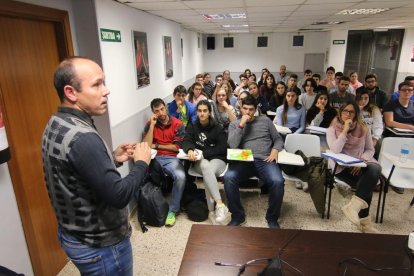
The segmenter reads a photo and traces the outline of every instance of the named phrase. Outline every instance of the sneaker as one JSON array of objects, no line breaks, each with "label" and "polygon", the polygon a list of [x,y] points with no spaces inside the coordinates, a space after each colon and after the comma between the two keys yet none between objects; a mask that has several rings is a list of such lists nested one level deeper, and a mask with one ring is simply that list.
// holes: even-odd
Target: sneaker
[{"label": "sneaker", "polygon": [[223,222],[227,217],[229,213],[229,211],[227,207],[223,204],[221,206],[217,205],[215,212],[215,216],[216,216],[215,220],[220,223],[221,222]]},{"label": "sneaker", "polygon": [[272,220],[267,222],[268,223],[268,227],[272,229],[280,229],[280,226],[277,221]]},{"label": "sneaker", "polygon": [[390,185],[390,186],[396,193],[400,194],[404,194],[404,190],[405,192],[404,188],[401,188]]},{"label": "sneaker", "polygon": [[308,192],[309,191],[309,187],[307,182],[303,182],[302,184],[302,188],[304,192]]},{"label": "sneaker", "polygon": [[242,221],[234,219],[230,219],[232,220],[226,225],[231,226],[241,226],[245,224],[246,222],[246,221],[244,218]]},{"label": "sneaker", "polygon": [[300,181],[296,181],[295,183],[295,187],[298,189],[302,189],[302,182]]},{"label": "sneaker", "polygon": [[170,213],[169,211],[166,219],[165,226],[166,226],[170,227],[175,225],[176,220],[175,215],[175,213],[170,211]]}]

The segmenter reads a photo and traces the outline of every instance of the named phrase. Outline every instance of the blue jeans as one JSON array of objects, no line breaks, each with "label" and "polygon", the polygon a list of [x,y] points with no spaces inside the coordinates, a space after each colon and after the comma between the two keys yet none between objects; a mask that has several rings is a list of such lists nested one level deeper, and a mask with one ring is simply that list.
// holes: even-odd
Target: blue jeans
[{"label": "blue jeans", "polygon": [[180,204],[182,196],[184,191],[186,178],[185,171],[180,159],[176,157],[170,156],[156,156],[155,158],[162,166],[164,171],[167,175],[173,179],[173,187],[171,195],[171,200],[170,204],[169,211],[176,213],[180,211]]},{"label": "blue jeans", "polygon": [[119,243],[114,245],[100,248],[91,247],[80,242],[70,235],[65,232],[59,227],[58,230],[58,238],[62,247],[69,258],[79,270],[82,275],[106,275],[110,276],[114,275],[125,276],[133,276],[133,260],[132,249],[129,236]]},{"label": "blue jeans", "polygon": [[266,221],[277,221],[279,217],[284,194],[284,179],[278,166],[275,162],[266,162],[262,160],[256,159],[252,162],[233,162],[229,164],[229,168],[224,176],[224,187],[228,202],[228,207],[232,215],[232,219],[240,222],[245,220],[245,212],[240,199],[239,183],[244,181],[251,177],[255,176],[262,180],[267,187],[269,192],[269,197],[268,208],[266,214]]}]

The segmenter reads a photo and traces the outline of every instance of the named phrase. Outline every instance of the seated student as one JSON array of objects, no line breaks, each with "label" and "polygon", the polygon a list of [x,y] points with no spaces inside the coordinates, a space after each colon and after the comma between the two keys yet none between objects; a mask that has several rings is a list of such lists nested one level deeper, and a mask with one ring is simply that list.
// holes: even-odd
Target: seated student
[{"label": "seated student", "polygon": [[302,94],[306,92],[304,88],[303,87],[304,82],[309,78],[313,77],[312,76],[312,72],[313,73],[311,69],[306,69],[304,72],[304,77],[298,81],[297,85],[301,91],[301,95]]},{"label": "seated student", "polygon": [[229,97],[230,103],[234,108],[237,102],[237,97],[233,95],[233,90],[231,85],[227,80],[223,80],[220,85],[216,85],[216,87],[211,98],[212,101],[216,101],[217,99],[217,97],[216,96],[218,91],[222,88],[226,90],[227,94],[232,95]]},{"label": "seated student", "polygon": [[258,86],[260,90],[260,88],[264,83],[265,85],[265,81],[268,74],[270,74],[269,70],[267,68],[263,68],[261,71],[261,76],[258,82]]},{"label": "seated student", "polygon": [[[405,81],[410,82],[414,87],[414,76],[406,76],[404,80]],[[392,95],[390,99],[390,100],[394,100],[399,98],[399,92],[397,91],[395,91]],[[413,102],[414,100],[414,95],[410,98]]]},{"label": "seated student", "polygon": [[[251,92],[244,91],[239,94],[235,108],[235,114],[237,119],[239,119],[241,118],[243,114],[242,113],[242,107],[241,109],[243,99],[252,94],[249,93]],[[254,116],[261,116],[260,109],[256,109]],[[258,94],[257,91],[256,93]]]},{"label": "seated student", "polygon": [[231,79],[230,75],[230,71],[229,70],[225,70],[224,72],[223,70],[223,80],[224,80],[228,81],[232,89],[233,92],[236,88],[236,86],[235,82]]},{"label": "seated student", "polygon": [[[359,230],[364,233],[378,233],[378,230],[374,228],[369,215],[369,209],[371,202],[374,188],[379,180],[381,173],[381,167],[373,157],[375,152],[370,131],[365,125],[360,115],[360,110],[357,104],[353,101],[346,103],[340,107],[338,117],[334,119],[326,134],[329,149],[335,153],[343,153],[362,160],[367,164],[367,167],[349,167],[337,166],[336,177],[355,187],[356,191],[349,203],[342,207],[342,211],[349,220],[358,227]],[[329,168],[334,169],[334,161],[329,159]]]},{"label": "seated student", "polygon": [[248,79],[246,75],[244,74],[243,74],[239,75],[239,77],[240,83],[233,92],[235,96],[238,96],[241,91],[248,91]]},{"label": "seated student", "polygon": [[[206,100],[203,100],[197,103],[197,119],[195,123],[187,126],[183,143],[183,149],[186,154],[188,154],[189,161],[194,162],[193,167],[194,171],[202,175],[206,187],[215,201],[216,203],[215,216],[215,220],[220,223],[226,220],[229,215],[228,210],[221,198],[216,177],[220,176],[224,171],[226,167],[227,140],[227,136],[223,129],[212,117],[212,111],[210,103]],[[203,159],[197,161],[196,150],[197,149],[201,150],[203,155]]]},{"label": "seated student", "polygon": [[[257,84],[253,82],[254,83],[249,83],[249,92],[251,96],[256,99],[257,103],[257,109],[260,115],[261,114],[266,114],[266,113],[269,109],[269,105],[267,99],[263,96],[259,94],[259,89]],[[263,88],[266,85],[262,85]]]},{"label": "seated student", "polygon": [[[383,108],[384,121],[386,126],[392,128],[398,128],[409,129],[414,131],[414,102],[410,99],[413,95],[413,83],[405,81],[398,85],[399,98],[394,100],[390,100]],[[395,187],[391,185],[391,188],[396,192],[400,194],[404,193],[404,189],[402,188]],[[384,137],[396,136],[394,133],[386,129],[384,132]]]},{"label": "seated student", "polygon": [[286,65],[281,65],[279,71],[276,75],[275,78],[275,82],[279,82],[281,81],[285,83],[286,86],[288,82],[287,68]]},{"label": "seated student", "polygon": [[244,73],[246,76],[248,80],[252,74],[251,70],[249,69],[245,69],[244,72]]},{"label": "seated student", "polygon": [[[409,82],[403,82],[398,85],[399,94],[399,98],[395,100],[390,100],[384,107],[383,111],[385,124],[387,127],[409,129],[414,131],[414,102],[410,99],[413,95],[413,85]],[[386,131],[383,136],[392,136],[392,132]]]},{"label": "seated student", "polygon": [[299,88],[297,86],[297,82],[298,76],[295,74],[291,74],[288,79],[288,84],[287,82],[288,89],[291,89],[296,92],[298,96],[302,93],[301,92]]},{"label": "seated student", "polygon": [[377,85],[377,76],[374,74],[367,74],[365,78],[365,86],[362,86],[356,90],[356,94],[358,95],[361,91],[366,90],[369,92],[370,102],[375,105],[382,111],[383,108],[387,102],[387,96],[385,92],[380,89]]},{"label": "seated student", "polygon": [[276,83],[276,87],[274,95],[270,98],[269,103],[269,110],[276,112],[276,109],[283,104],[283,100],[285,96],[285,92],[287,88],[286,84],[282,81],[280,81]]},{"label": "seated student", "polygon": [[183,140],[185,129],[183,125],[183,122],[174,117],[168,115],[166,110],[164,101],[158,98],[153,100],[152,100],[150,105],[153,113],[149,121],[144,128],[143,141],[148,143],[152,148],[157,150],[157,155],[155,158],[163,168],[164,172],[174,180],[169,210],[165,224],[167,226],[174,226],[176,221],[175,215],[180,211],[180,203],[184,191],[186,178],[184,168],[181,162],[176,156]]},{"label": "seated student", "polygon": [[335,85],[335,78],[334,80],[335,68],[331,66],[326,69],[326,78],[320,82],[320,85],[325,86],[327,89],[328,92],[332,87],[336,86]]},{"label": "seated student", "polygon": [[273,122],[277,125],[288,127],[293,133],[303,133],[305,129],[305,123],[306,111],[304,107],[298,103],[298,95],[292,88],[288,88],[284,100],[283,105],[279,106],[276,111],[276,116]]},{"label": "seated student", "polygon": [[329,99],[332,106],[336,109],[338,109],[346,102],[355,100],[355,96],[348,92],[347,91],[349,87],[350,79],[346,76],[342,76],[339,81],[338,87],[338,91],[329,94]]},{"label": "seated student", "polygon": [[248,79],[249,84],[251,82],[257,82],[256,77],[256,76],[253,72]]},{"label": "seated student", "polygon": [[217,97],[215,101],[212,101],[213,110],[213,114],[212,114],[214,118],[217,122],[225,131],[227,134],[228,127],[230,123],[236,119],[234,108],[230,103],[229,98],[232,95],[223,88],[222,88],[217,92]]},{"label": "seated student", "polygon": [[320,84],[321,80],[321,75],[316,73],[312,75],[312,77],[315,81],[317,84],[317,88],[315,90],[316,93],[319,93],[321,91],[326,91],[326,92],[328,91],[326,86],[324,86]]},{"label": "seated student", "polygon": [[200,100],[206,100],[207,98],[206,94],[203,92],[203,88],[201,84],[197,82],[195,82],[191,87],[190,91],[186,98],[186,100],[193,104],[195,107]]},{"label": "seated student", "polygon": [[195,107],[193,104],[185,100],[186,95],[187,93],[186,88],[182,85],[178,85],[174,90],[173,94],[174,100],[168,104],[168,114],[182,121],[185,127],[189,122],[195,122],[197,115]]},{"label": "seated student", "polygon": [[349,74],[350,82],[350,87],[354,90],[353,94],[355,95],[358,88],[363,86],[361,82],[359,82],[358,77],[358,73],[355,71],[354,71]]},{"label": "seated student", "polygon": [[384,126],[381,112],[377,106],[370,103],[369,91],[363,90],[357,95],[356,99],[356,103],[358,104],[362,118],[365,123],[370,131],[372,137],[372,141],[375,148],[378,141],[382,136],[384,130]]},{"label": "seated student", "polygon": [[[195,77],[195,81],[193,82],[198,83],[203,87],[204,86],[203,77],[203,75],[201,74],[197,74]],[[188,94],[189,94],[193,91],[192,90],[193,85],[192,85],[188,88],[187,93]]]},{"label": "seated student", "polygon": [[316,96],[313,104],[307,112],[306,117],[306,124],[313,126],[317,126],[327,128],[329,127],[333,119],[337,116],[337,112],[330,104],[328,94],[326,91],[320,91]]},{"label": "seated student", "polygon": [[275,80],[273,74],[268,74],[266,77],[265,82],[260,88],[259,93],[260,91],[260,96],[264,97],[265,98],[267,102],[271,99],[269,98],[274,95],[275,89]]},{"label": "seated student", "polygon": [[212,92],[213,94],[215,84],[211,81],[211,74],[207,72],[203,74],[203,88],[204,92],[207,97],[207,98],[211,98]]},{"label": "seated student", "polygon": [[231,162],[227,171],[224,177],[224,183],[229,209],[232,214],[232,219],[228,225],[233,226],[238,226],[244,224],[246,220],[245,212],[241,203],[240,198],[239,183],[254,176],[258,177],[268,189],[269,193],[268,208],[266,214],[266,218],[269,228],[280,228],[278,221],[284,194],[284,179],[280,169],[275,161],[278,157],[278,153],[283,149],[283,140],[270,120],[265,116],[254,117],[258,103],[253,97],[247,96],[242,103],[242,110],[243,114],[242,118],[232,122],[229,127],[229,131],[228,144],[230,148],[251,149],[255,160],[251,162],[239,161]]},{"label": "seated student", "polygon": [[[341,79],[344,75],[342,72],[338,72],[336,73],[335,74],[335,84],[329,91],[330,94],[337,92],[339,89],[339,83]],[[349,85],[347,88],[346,92],[355,96],[355,92],[351,86]]]},{"label": "seated student", "polygon": [[313,78],[309,78],[304,81],[302,86],[303,90],[306,93],[303,93],[300,95],[298,100],[301,105],[305,107],[306,110],[308,110],[312,105],[316,96],[316,93],[314,92],[317,86],[317,85],[314,79]]}]

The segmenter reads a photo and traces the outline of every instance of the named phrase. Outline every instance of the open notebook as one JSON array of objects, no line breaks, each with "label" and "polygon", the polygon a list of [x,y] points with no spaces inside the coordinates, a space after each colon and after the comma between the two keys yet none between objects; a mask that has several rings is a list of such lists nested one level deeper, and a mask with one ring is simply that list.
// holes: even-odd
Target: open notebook
[{"label": "open notebook", "polygon": [[293,132],[287,127],[282,126],[274,124],[275,127],[280,134],[289,134]]},{"label": "open notebook", "polygon": [[[227,159],[229,160],[242,161],[253,161],[254,159],[252,152],[250,149],[227,149]],[[290,153],[285,150],[283,150],[279,152],[278,157],[278,163],[283,164],[302,166],[304,165],[304,161],[300,155],[295,155],[297,154]]]}]

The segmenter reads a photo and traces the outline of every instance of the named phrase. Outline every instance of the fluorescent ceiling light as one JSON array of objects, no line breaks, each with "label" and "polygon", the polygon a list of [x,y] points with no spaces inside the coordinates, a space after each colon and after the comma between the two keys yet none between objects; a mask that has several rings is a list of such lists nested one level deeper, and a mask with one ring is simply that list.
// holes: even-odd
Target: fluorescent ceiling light
[{"label": "fluorescent ceiling light", "polygon": [[366,15],[377,14],[386,11],[391,10],[388,8],[374,8],[372,9],[345,9],[337,13],[337,15]]},{"label": "fluorescent ceiling light", "polygon": [[221,27],[226,28],[244,28],[250,26],[246,24],[224,24],[222,25],[221,26]]},{"label": "fluorescent ceiling light", "polygon": [[227,32],[234,33],[247,33],[250,31],[247,29],[240,29],[238,30],[230,30]]},{"label": "fluorescent ceiling light", "polygon": [[315,22],[310,25],[332,25],[341,24],[345,22],[343,21],[334,21],[330,22]]},{"label": "fluorescent ceiling light", "polygon": [[246,18],[246,14],[244,13],[229,13],[225,14],[206,14],[202,15],[207,19],[210,20],[233,19],[244,19]]},{"label": "fluorescent ceiling light", "polygon": [[376,29],[401,29],[405,27],[402,26],[379,26],[381,27],[376,27]]}]

